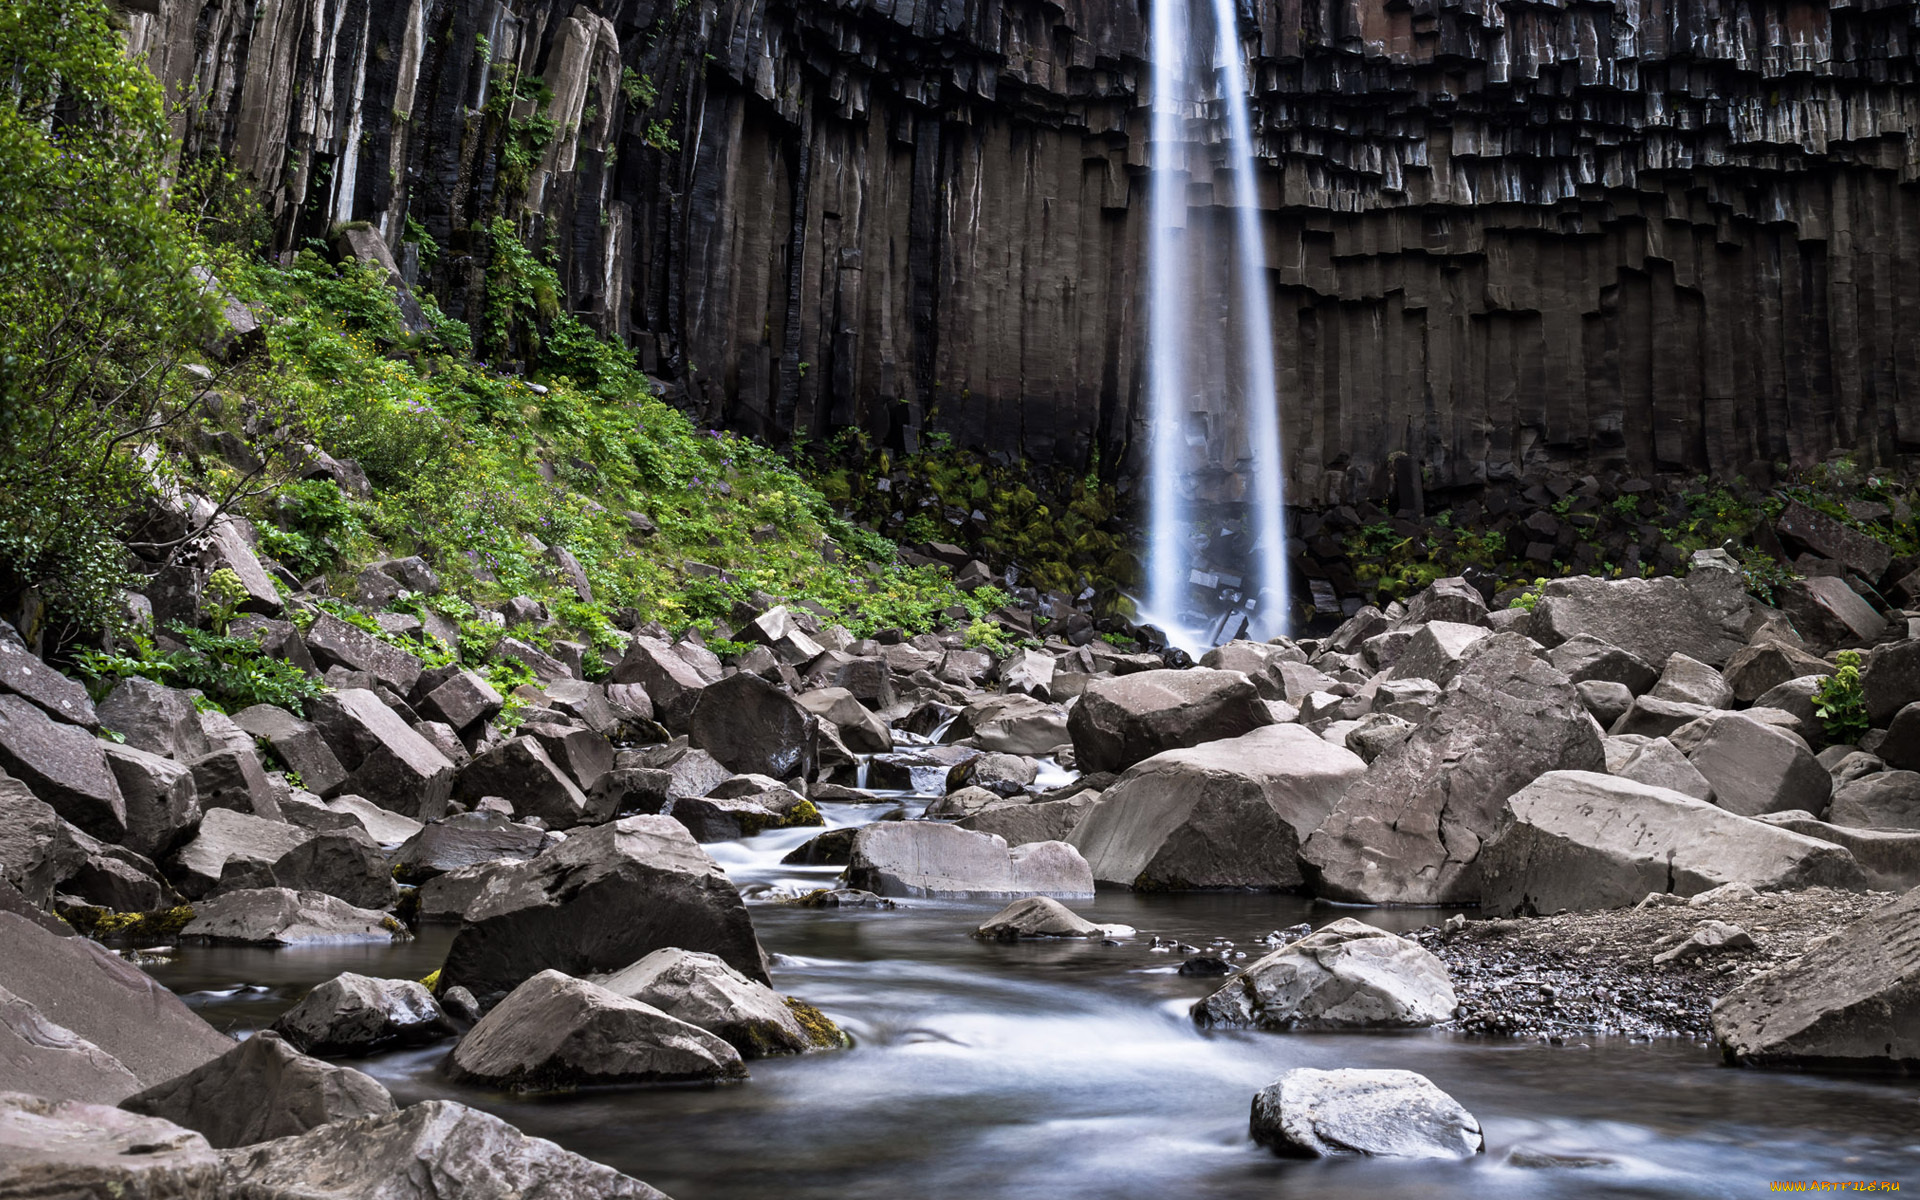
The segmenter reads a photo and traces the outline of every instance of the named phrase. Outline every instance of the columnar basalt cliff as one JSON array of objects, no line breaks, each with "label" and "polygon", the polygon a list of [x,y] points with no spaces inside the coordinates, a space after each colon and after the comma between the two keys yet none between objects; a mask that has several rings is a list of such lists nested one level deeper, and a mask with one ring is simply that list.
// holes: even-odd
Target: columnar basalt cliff
[{"label": "columnar basalt cliff", "polygon": [[[474,315],[488,256],[484,222],[503,212],[558,254],[570,309],[631,340],[712,420],[778,438],[857,426],[901,446],[936,428],[965,443],[1062,464],[1135,462],[1143,432],[1139,245],[1144,213],[1143,6],[1096,0],[850,0],[596,0],[146,0],[130,31],[188,107],[181,133],[194,150],[223,149],[269,190],[282,250],[344,222],[369,221],[450,313]],[[1573,5],[1446,0],[1256,1],[1241,22],[1251,61],[1291,495],[1309,505],[1352,497],[1404,452],[1434,486],[1473,484],[1550,464],[1726,473],[1848,449],[1879,462],[1920,450],[1920,87],[1915,84],[1920,8],[1910,2],[1639,0]],[[1191,220],[1226,220],[1218,122],[1193,113]],[[546,82],[488,103],[507,76],[491,59]],[[422,263],[415,227],[443,251]],[[1233,429],[1213,431],[1231,462]]]}]

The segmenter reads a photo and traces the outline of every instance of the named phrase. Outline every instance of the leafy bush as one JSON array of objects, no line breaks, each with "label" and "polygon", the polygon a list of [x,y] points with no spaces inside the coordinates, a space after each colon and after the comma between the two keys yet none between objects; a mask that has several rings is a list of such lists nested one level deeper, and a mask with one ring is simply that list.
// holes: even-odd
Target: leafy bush
[{"label": "leafy bush", "polygon": [[1860,675],[1862,656],[1858,651],[1840,651],[1836,673],[1823,679],[1812,698],[1816,716],[1821,720],[1829,742],[1836,745],[1854,743],[1871,727]]},{"label": "leafy bush", "polygon": [[263,634],[251,637],[216,633],[174,623],[169,629],[185,643],[184,649],[162,653],[147,639],[132,638],[132,653],[84,651],[76,659],[77,670],[92,683],[95,694],[103,695],[122,679],[136,676],[176,687],[199,690],[223,710],[269,703],[304,715],[306,701],[325,692],[324,685],[290,663],[266,654],[261,645]]}]

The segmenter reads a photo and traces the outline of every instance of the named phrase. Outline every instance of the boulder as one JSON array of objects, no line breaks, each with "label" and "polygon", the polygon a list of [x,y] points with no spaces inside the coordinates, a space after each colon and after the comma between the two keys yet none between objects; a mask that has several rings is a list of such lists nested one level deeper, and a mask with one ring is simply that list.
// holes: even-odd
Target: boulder
[{"label": "boulder", "polygon": [[297,847],[316,835],[310,831],[285,823],[218,808],[204,817],[193,837],[168,860],[168,878],[186,898],[197,900],[224,886],[252,886],[270,878],[272,865]]},{"label": "boulder", "polygon": [[31,702],[59,721],[96,729],[100,722],[86,689],[79,683],[51,668],[30,651],[15,629],[4,621],[0,621],[0,691],[13,693]]},{"label": "boulder", "polygon": [[855,835],[846,876],[846,886],[891,897],[989,897],[1039,895],[1062,897],[1091,897],[1095,880],[1076,848],[1061,842],[1030,843],[1010,850],[1001,838],[934,822],[876,822],[860,828]]},{"label": "boulder", "polygon": [[416,884],[464,867],[497,860],[523,860],[532,858],[554,841],[547,833],[528,825],[511,822],[494,814],[476,812],[453,816],[420,829],[395,852],[392,860],[395,877]]},{"label": "boulder", "polygon": [[1722,673],[1733,690],[1735,701],[1750,705],[1781,683],[1808,676],[1827,676],[1833,673],[1833,665],[1803,648],[1772,640],[1764,640],[1738,651],[1729,661]]},{"label": "boulder", "polygon": [[1859,674],[1869,717],[1874,725],[1884,727],[1905,706],[1920,700],[1920,639],[1910,639],[1877,646],[1868,654]]},{"label": "boulder", "polygon": [[405,935],[403,926],[385,913],[358,908],[324,893],[275,887],[231,891],[197,905],[194,918],[181,932],[182,939],[231,944],[279,946],[366,941],[390,942]]},{"label": "boulder", "polygon": [[1625,686],[1636,696],[1646,692],[1658,682],[1659,674],[1645,659],[1593,636],[1582,634],[1570,638],[1549,650],[1549,661],[1576,683],[1592,681],[1617,683]]},{"label": "boulder", "polygon": [[1680,940],[1652,956],[1652,964],[1657,965],[1712,956],[1736,950],[1753,949],[1756,943],[1748,932],[1739,926],[1716,920],[1705,920],[1687,935],[1670,935]]},{"label": "boulder", "polygon": [[1810,675],[1788,680],[1775,686],[1756,699],[1748,711],[1773,710],[1790,714],[1793,719],[1792,730],[1811,745],[1825,741],[1825,728],[1816,710],[1814,698],[1827,681],[1827,676]]},{"label": "boulder", "polygon": [[154,754],[184,762],[206,753],[211,748],[200,726],[191,697],[183,690],[163,686],[136,676],[119,682],[96,709],[100,724],[125,738],[125,744]]},{"label": "boulder", "polygon": [[1528,632],[1550,648],[1584,635],[1624,650],[1647,663],[1664,663],[1676,651],[1715,667],[1725,664],[1743,645],[1715,618],[1681,579],[1671,578],[1604,580],[1587,575],[1549,581],[1535,605]]},{"label": "boulder", "polygon": [[[1650,786],[1676,791],[1702,801],[1712,802],[1714,796],[1712,786],[1669,739],[1644,737],[1620,738],[1609,737],[1607,773]],[[1629,742],[1633,744],[1615,762],[1612,744]]]},{"label": "boulder", "polygon": [[1712,715],[1716,710],[1695,704],[1664,700],[1648,696],[1640,696],[1606,731],[1613,736],[1633,735],[1652,737],[1665,737],[1693,721]]},{"label": "boulder", "polygon": [[1086,938],[1103,936],[1107,928],[1085,920],[1051,897],[1034,896],[1015,901],[976,928],[973,934],[976,938],[1007,941],[1031,938]]},{"label": "boulder", "polygon": [[279,1139],[225,1154],[226,1185],[236,1197],[282,1200],[563,1200],[667,1200],[659,1191],[542,1139],[530,1138],[500,1119],[453,1101],[430,1100],[408,1106],[391,1115],[330,1123],[293,1138]]},{"label": "boulder", "polygon": [[968,786],[948,793],[929,804],[922,815],[928,818],[962,818],[1004,807],[1025,805],[1025,798],[1011,798],[985,788]]},{"label": "boulder", "polygon": [[0,694],[0,768],[12,775],[74,825],[103,840],[118,841],[126,833],[126,809],[124,799],[104,753],[104,743],[77,726],[54,722],[40,707],[18,695]]},{"label": "boulder", "polygon": [[1201,666],[1211,669],[1237,671],[1248,676],[1264,699],[1282,701],[1287,699],[1285,677],[1279,669],[1280,663],[1288,661],[1298,662],[1302,657],[1297,649],[1246,640],[1236,640],[1210,649],[1199,660]]},{"label": "boulder", "polygon": [[557,680],[547,685],[545,692],[547,703],[602,736],[611,737],[620,732],[623,721],[652,722],[651,702],[636,685],[623,685],[617,705],[605,685],[577,680]]},{"label": "boulder", "polygon": [[535,859],[498,866],[454,939],[442,971],[441,987],[465,986],[484,1002],[507,992],[541,970],[551,968],[582,975],[617,970],[664,946],[714,953],[748,977],[767,983],[767,968],[746,909],[734,885],[680,824],[665,816],[635,816],[573,835]]},{"label": "boulder", "polygon": [[331,1056],[364,1056],[391,1048],[424,1044],[455,1035],[455,1028],[427,988],[411,980],[375,978],[348,972],[319,984],[276,1020],[271,1028],[295,1048],[307,1054]]},{"label": "boulder", "polygon": [[1187,670],[1160,670],[1091,681],[1067,721],[1079,767],[1085,771],[1119,771],[1164,751],[1237,737],[1273,722],[1252,681],[1238,672],[1194,668]]},{"label": "boulder", "polygon": [[1743,983],[1713,1004],[1711,1021],[1715,1038],[1730,1061],[1750,1066],[1813,1066],[1912,1070],[1920,1061],[1920,889],[1916,889],[1828,937],[1810,943],[1801,956]]},{"label": "boulder", "polygon": [[523,1092],[567,1090],[575,1087],[745,1078],[746,1070],[738,1053],[722,1039],[651,1006],[551,969],[522,982],[461,1039],[447,1061],[447,1073],[457,1081]]},{"label": "boulder", "polygon": [[1166,751],[1130,768],[1074,830],[1070,840],[1085,857],[1097,881],[1153,890],[1212,888],[1291,889],[1303,883],[1298,858],[1301,843],[1320,825],[1347,787],[1366,773],[1364,760],[1297,725],[1276,725],[1199,747]]},{"label": "boulder", "polygon": [[303,787],[319,795],[331,794],[346,781],[347,773],[317,726],[277,707],[263,704],[250,707],[232,715],[235,723],[250,736],[268,741],[275,754],[288,769],[298,774]]},{"label": "boulder", "polygon": [[308,1057],[272,1031],[262,1031],[215,1059],[183,1075],[126,1098],[119,1106],[129,1112],[163,1119],[203,1135],[214,1148],[227,1149],[297,1135],[330,1122],[385,1115],[396,1111],[391,1095],[382,1085],[362,1072]]},{"label": "boulder", "polygon": [[970,747],[956,746],[929,746],[911,748],[873,757],[869,763],[867,786],[875,788],[907,790],[917,794],[943,794],[946,789],[946,781],[954,767],[979,755],[981,751]]},{"label": "boulder", "polygon": [[1416,678],[1428,679],[1444,687],[1459,669],[1467,649],[1490,634],[1490,630],[1483,626],[1437,621],[1420,627],[1397,656],[1391,674],[1395,679]]},{"label": "boulder", "polygon": [[334,667],[368,674],[400,696],[408,696],[424,667],[417,657],[322,610],[304,635],[304,641],[316,664],[323,670]]},{"label": "boulder", "polygon": [[461,923],[484,890],[493,873],[499,868],[514,860],[503,859],[478,863],[438,875],[419,886],[415,897],[413,919],[419,923]]},{"label": "boulder", "polygon": [[[150,976],[88,939],[57,936],[10,912],[0,911],[0,987],[37,1011],[46,1022],[70,1032],[112,1058],[134,1077],[135,1084],[112,1100],[181,1075],[231,1049],[234,1042],[217,1031]],[[35,1080],[7,1079],[3,1086],[46,1088],[48,1078]]]},{"label": "boulder", "polygon": [[1484,1138],[1478,1119],[1422,1075],[1405,1070],[1319,1069],[1295,1068],[1254,1096],[1249,1132],[1255,1141],[1284,1156],[1314,1158],[1354,1155],[1422,1159],[1467,1159],[1484,1151]]},{"label": "boulder", "polygon": [[1901,893],[1920,885],[1920,830],[1863,829],[1841,826],[1817,820],[1804,811],[1762,815],[1758,820],[1841,847],[1852,853],[1866,875],[1869,886],[1877,890]]},{"label": "boulder", "polygon": [[1479,857],[1480,901],[1489,912],[1535,914],[1626,907],[1653,893],[1693,896],[1728,883],[1741,883],[1761,891],[1822,886],[1861,888],[1866,876],[1850,854],[1839,847],[1734,814],[1681,793],[1585,771],[1557,771],[1545,775],[1512,797]]},{"label": "boulder", "polygon": [[1744,714],[1728,712],[1706,717],[1675,731],[1671,739],[1712,787],[1714,802],[1726,810],[1745,816],[1796,809],[1824,813],[1832,790],[1832,780],[1798,736]]},{"label": "boulder", "polygon": [[1869,580],[1878,582],[1892,561],[1892,551],[1882,542],[1796,500],[1789,500],[1774,523],[1775,532],[1790,545],[1809,550],[1822,557],[1837,560]]},{"label": "boulder", "polygon": [[1478,889],[1469,871],[1482,842],[1498,824],[1505,799],[1547,771],[1603,769],[1602,737],[1568,678],[1537,656],[1533,643],[1516,634],[1495,634],[1475,644],[1432,717],[1401,745],[1381,757],[1338,799],[1326,820],[1302,845],[1300,859],[1307,884],[1318,896],[1361,902],[1431,904],[1471,901]]},{"label": "boulder", "polygon": [[688,743],[709,752],[720,763],[736,773],[758,773],[784,780],[798,776],[811,779],[817,772],[819,749],[818,718],[784,692],[759,677],[741,672],[706,687],[687,717]]},{"label": "boulder", "polygon": [[1417,726],[1415,722],[1383,712],[1369,712],[1359,717],[1345,733],[1341,743],[1347,749],[1358,755],[1365,762],[1370,763],[1395,748],[1411,736]]},{"label": "boulder", "polygon": [[806,692],[794,698],[800,705],[820,719],[834,726],[849,749],[857,753],[884,753],[893,749],[892,736],[886,725],[845,688],[829,687]]},{"label": "boulder", "polygon": [[614,668],[610,676],[612,684],[639,684],[651,700],[655,719],[674,731],[683,731],[700,694],[710,682],[668,643],[656,638],[636,636],[624,658]]},{"label": "boulder", "polygon": [[221,1162],[204,1137],[164,1120],[136,1115],[102,1104],[53,1099],[17,1092],[0,1093],[0,1195],[12,1200],[219,1200],[229,1194],[222,1188]]},{"label": "boulder", "polygon": [[1589,680],[1576,683],[1575,687],[1586,709],[1603,728],[1611,727],[1632,707],[1633,695],[1626,685],[1607,681]]},{"label": "boulder", "polygon": [[277,790],[267,777],[254,745],[249,744],[218,747],[187,764],[191,770],[197,798],[203,810],[225,809],[273,820],[283,819],[279,809]]},{"label": "boulder", "polygon": [[359,795],[384,808],[421,821],[431,821],[444,813],[455,775],[455,765],[370,690],[350,688],[324,694],[309,703],[310,714],[348,775],[334,793]]},{"label": "boulder", "polygon": [[732,797],[715,796],[682,798],[674,801],[669,814],[692,833],[696,841],[706,843],[735,840],[755,836],[769,829],[823,825],[824,821],[815,806],[792,790],[776,785],[769,790]]},{"label": "boulder", "polygon": [[599,779],[614,767],[615,753],[607,737],[591,730],[553,720],[532,720],[522,725],[520,733],[537,738],[549,756],[583,792],[591,789]]},{"label": "boulder", "polygon": [[1028,648],[1022,648],[1015,651],[997,665],[997,673],[1003,692],[1029,695],[1042,700],[1054,699],[1052,692],[1056,676],[1057,661],[1050,655]]},{"label": "boulder", "polygon": [[766,984],[750,979],[712,955],[666,947],[613,974],[591,981],[613,993],[642,1003],[723,1039],[745,1059],[807,1052],[845,1047],[849,1042],[836,1026],[809,1005],[777,993]]},{"label": "boulder", "polygon": [[324,893],[357,907],[379,910],[392,907],[400,895],[387,860],[371,837],[356,826],[349,830],[319,832],[275,861],[267,871],[277,888]]},{"label": "boulder", "polygon": [[1887,725],[1886,736],[1879,746],[1878,752],[1890,767],[1905,769],[1920,770],[1920,700],[1902,707]]},{"label": "boulder", "polygon": [[489,795],[510,799],[516,817],[538,817],[554,829],[568,829],[612,814],[598,811],[583,790],[553,761],[538,737],[517,735],[488,749],[459,770],[452,783],[453,798],[470,805]]},{"label": "boulder", "polygon": [[1488,607],[1480,592],[1462,577],[1447,577],[1435,581],[1408,601],[1403,624],[1420,625],[1437,622],[1471,625],[1484,625],[1488,617]]},{"label": "boulder", "polygon": [[1066,709],[1025,695],[1012,694],[986,697],[964,708],[952,723],[944,740],[950,743],[966,739],[982,751],[1034,756],[1045,755],[1070,741]]},{"label": "boulder", "polygon": [[1011,846],[1048,841],[1069,841],[1073,831],[1099,801],[1100,793],[1083,792],[1062,800],[998,805],[962,818],[956,824],[959,828],[999,836]]},{"label": "boulder", "polygon": [[103,743],[102,748],[122,795],[126,812],[126,832],[120,842],[137,853],[156,858],[166,854],[198,825],[203,815],[192,770],[184,764],[132,746]]},{"label": "boulder", "polygon": [[[1920,830],[1920,772],[1897,770],[1870,774],[1842,785],[1833,792],[1825,818],[1836,826],[1866,829]],[[1808,812],[1820,811],[1809,806]]]},{"label": "boulder", "polygon": [[744,625],[734,636],[740,642],[767,646],[779,661],[789,666],[798,667],[809,663],[825,651],[801,626],[801,618],[784,606],[774,606]]},{"label": "boulder", "polygon": [[1780,594],[1779,603],[1803,637],[1816,648],[1827,649],[1870,644],[1883,632],[1886,623],[1868,602],[1860,597],[1843,579],[1830,576],[1815,576],[1792,581]]},{"label": "boulder", "polygon": [[1404,1028],[1429,1026],[1452,1018],[1457,1003],[1446,967],[1438,958],[1414,942],[1351,918],[1341,918],[1256,961],[1191,1008],[1195,1020],[1202,1023],[1281,1030],[1327,1028]]},{"label": "boulder", "polygon": [[420,699],[418,709],[425,717],[441,721],[457,731],[470,729],[493,719],[504,707],[504,700],[485,678],[473,671],[464,669],[453,673]]},{"label": "boulder", "polygon": [[423,823],[382,808],[360,796],[342,795],[327,801],[325,807],[332,812],[350,817],[383,847],[403,843],[424,828]]},{"label": "boulder", "polygon": [[1734,700],[1733,690],[1718,670],[1680,652],[1669,657],[1659,680],[1647,694],[1650,698],[1693,704],[1716,709],[1730,708]]},{"label": "boulder", "polygon": [[111,1055],[75,1033],[47,1019],[38,1008],[0,986],[0,1094],[31,1088],[37,1094],[82,1102],[111,1104],[140,1089],[141,1083]]},{"label": "boulder", "polygon": [[18,889],[30,905],[43,910],[50,907],[55,888],[85,866],[89,854],[69,824],[18,781],[0,771],[0,878]]}]

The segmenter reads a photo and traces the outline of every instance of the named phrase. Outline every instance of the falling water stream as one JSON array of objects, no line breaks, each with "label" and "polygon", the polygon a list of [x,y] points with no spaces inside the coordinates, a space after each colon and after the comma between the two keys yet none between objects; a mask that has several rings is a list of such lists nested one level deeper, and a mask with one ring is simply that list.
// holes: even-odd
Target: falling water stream
[{"label": "falling water stream", "polygon": [[[1073,906],[1097,921],[1130,924],[1140,932],[1119,944],[979,942],[968,935],[1000,902],[908,901],[897,911],[796,909],[776,898],[833,882],[835,869],[781,865],[779,859],[816,830],[790,830],[708,847],[747,896],[779,989],[816,1003],[857,1038],[851,1051],[752,1062],[749,1082],[725,1086],[595,1090],[541,1099],[457,1087],[439,1073],[446,1045],[359,1061],[406,1103],[437,1096],[463,1100],[650,1182],[678,1200],[1267,1200],[1278,1195],[1403,1200],[1562,1197],[1755,1197],[1773,1180],[1877,1178],[1920,1186],[1920,1090],[1911,1081],[1729,1070],[1705,1046],[1606,1039],[1564,1046],[1442,1033],[1263,1034],[1201,1031],[1185,1011],[1216,982],[1177,975],[1178,957],[1150,949],[1155,934],[1203,946],[1222,937],[1255,954],[1266,931],[1351,913],[1295,897],[1239,893],[1154,896],[1112,891]],[[1486,1130],[1488,1151],[1471,1163],[1286,1162],[1246,1138],[1248,1103],[1259,1088],[1293,1066],[1394,1067],[1422,1071],[1478,1115]],[[439,965],[452,932],[431,928],[413,943],[282,950],[190,946],[152,972],[217,1025],[242,1033],[268,1024],[310,987],[342,970],[416,979]],[[889,797],[883,805],[822,805],[830,825],[861,824],[904,801],[913,813],[925,798]],[[1439,919],[1434,911],[1371,911],[1366,919],[1401,930]]]},{"label": "falling water stream", "polygon": [[[1186,111],[1199,105],[1185,67],[1196,36],[1189,0],[1154,0],[1151,30],[1152,83],[1147,264],[1147,384],[1150,414],[1148,591],[1143,615],[1166,631],[1173,643],[1193,652],[1236,632],[1244,614],[1248,633],[1261,638],[1288,632],[1288,587],[1284,513],[1284,474],[1277,380],[1247,76],[1243,65],[1234,0],[1212,0],[1211,20],[1230,183],[1231,237],[1221,246],[1189,221]],[[1194,549],[1210,539],[1189,496],[1195,446],[1228,433],[1196,420],[1193,386],[1202,364],[1225,363],[1222,382],[1237,399],[1247,444],[1245,503],[1252,543],[1244,567],[1253,579],[1220,589],[1217,576],[1201,569]],[[1207,272],[1195,268],[1196,255],[1225,258],[1230,269],[1230,321],[1221,324],[1197,323],[1192,316],[1220,299],[1198,294]],[[1194,599],[1214,591],[1211,604]]]}]

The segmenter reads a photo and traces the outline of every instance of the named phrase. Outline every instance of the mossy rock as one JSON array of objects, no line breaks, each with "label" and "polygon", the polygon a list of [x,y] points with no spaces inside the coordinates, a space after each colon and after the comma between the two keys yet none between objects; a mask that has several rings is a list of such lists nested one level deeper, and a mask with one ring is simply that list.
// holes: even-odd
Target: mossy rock
[{"label": "mossy rock", "polygon": [[811,1042],[819,1049],[843,1049],[853,1047],[853,1039],[817,1008],[793,996],[786,996],[782,999]]}]

